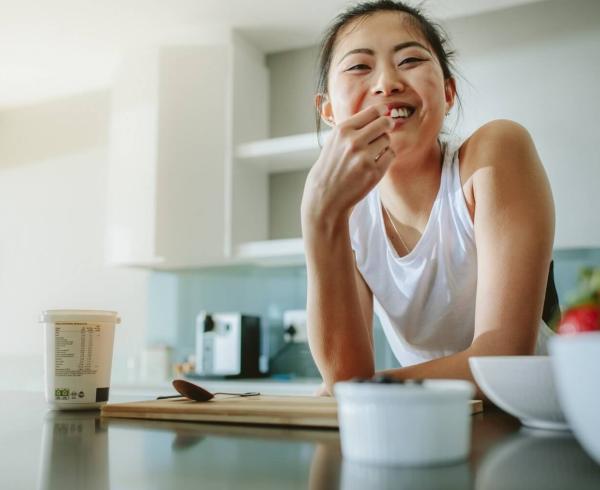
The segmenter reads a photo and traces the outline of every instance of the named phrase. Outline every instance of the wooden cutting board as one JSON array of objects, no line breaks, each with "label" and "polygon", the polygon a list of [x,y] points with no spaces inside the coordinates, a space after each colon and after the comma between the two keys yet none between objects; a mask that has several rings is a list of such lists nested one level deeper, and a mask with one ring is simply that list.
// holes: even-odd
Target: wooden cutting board
[{"label": "wooden cutting board", "polygon": [[[241,424],[257,424],[328,428],[338,428],[337,411],[337,403],[334,397],[304,396],[285,396],[263,395],[248,397],[233,397],[225,395],[219,395],[207,402],[197,402],[182,398],[162,400],[154,400],[104,405],[101,411],[102,417],[108,417],[205,422]],[[472,413],[480,413],[483,409],[481,400],[471,400]]]}]

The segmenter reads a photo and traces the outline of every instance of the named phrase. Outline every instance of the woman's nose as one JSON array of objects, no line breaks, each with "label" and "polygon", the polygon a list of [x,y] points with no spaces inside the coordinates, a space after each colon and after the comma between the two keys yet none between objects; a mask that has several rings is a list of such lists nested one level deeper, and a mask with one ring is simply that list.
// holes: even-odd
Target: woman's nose
[{"label": "woman's nose", "polygon": [[385,68],[380,71],[376,77],[372,90],[374,95],[385,95],[385,96],[404,91],[404,85],[395,70],[390,68]]}]

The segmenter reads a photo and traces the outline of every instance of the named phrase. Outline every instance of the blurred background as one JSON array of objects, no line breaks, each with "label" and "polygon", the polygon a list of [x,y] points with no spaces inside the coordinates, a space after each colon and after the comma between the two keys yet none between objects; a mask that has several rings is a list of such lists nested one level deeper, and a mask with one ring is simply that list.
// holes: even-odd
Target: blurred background
[{"label": "blurred background", "polygon": [[[0,384],[4,388],[42,389],[43,344],[39,313],[52,308],[116,309],[123,318],[115,339],[113,384],[122,386],[151,385],[168,379],[172,364],[195,360],[197,315],[201,312],[228,312],[256,316],[261,320],[261,366],[275,374],[300,378],[318,376],[305,341],[306,274],[300,228],[299,207],[305,176],[318,154],[313,105],[319,37],[329,20],[349,3],[337,0],[126,0],[97,2],[68,0],[11,2],[0,0]],[[448,129],[465,136],[490,119],[511,118],[531,132],[551,182],[556,205],[555,274],[561,304],[575,286],[578,270],[585,265],[600,265],[600,218],[598,213],[600,109],[597,84],[600,74],[600,2],[593,0],[441,0],[422,3],[428,14],[444,26],[457,52],[458,88],[464,106],[461,117],[454,109]],[[397,365],[375,320],[377,369]]]}]

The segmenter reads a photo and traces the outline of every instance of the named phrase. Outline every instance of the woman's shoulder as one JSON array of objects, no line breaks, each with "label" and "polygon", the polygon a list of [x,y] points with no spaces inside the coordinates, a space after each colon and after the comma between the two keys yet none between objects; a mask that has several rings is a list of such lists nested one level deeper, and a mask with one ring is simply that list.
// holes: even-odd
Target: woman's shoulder
[{"label": "woman's shoulder", "polygon": [[481,167],[507,160],[508,155],[514,156],[518,154],[524,155],[530,151],[533,146],[533,141],[529,132],[525,127],[515,121],[507,119],[497,119],[486,123],[476,130],[461,143],[459,150],[459,159],[466,172],[471,173]]},{"label": "woman's shoulder", "polygon": [[[501,179],[505,185],[512,185],[522,173],[524,167],[538,165],[539,161],[535,147],[527,129],[515,121],[504,119],[497,119],[484,124],[463,141],[459,139],[457,143],[460,179],[467,206],[472,220],[474,220],[476,205],[476,190],[487,190],[480,182],[486,182],[485,176],[490,173],[486,171],[480,172],[478,170],[499,168],[502,174],[509,177]],[[482,179],[478,179],[477,175],[481,175]],[[497,176],[500,172],[494,172]]]}]

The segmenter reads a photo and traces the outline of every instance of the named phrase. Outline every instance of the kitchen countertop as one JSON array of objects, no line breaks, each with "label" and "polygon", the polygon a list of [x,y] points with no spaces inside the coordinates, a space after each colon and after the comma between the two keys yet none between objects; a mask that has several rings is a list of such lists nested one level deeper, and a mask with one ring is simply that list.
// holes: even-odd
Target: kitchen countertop
[{"label": "kitchen countertop", "polygon": [[[196,488],[209,489],[377,489],[382,488],[441,489],[554,489],[575,488],[579,490],[600,488],[600,466],[588,457],[570,433],[533,431],[522,428],[517,420],[495,409],[473,416],[472,450],[469,461],[453,465],[425,468],[396,468],[372,467],[349,463],[342,459],[338,432],[334,430],[305,430],[160,421],[143,421],[100,418],[98,411],[76,412],[48,412],[42,393],[2,391],[0,395],[0,440],[1,454],[0,463],[1,487],[8,489],[84,489],[88,490]],[[131,396],[110,397],[113,402],[134,400]]]}]

